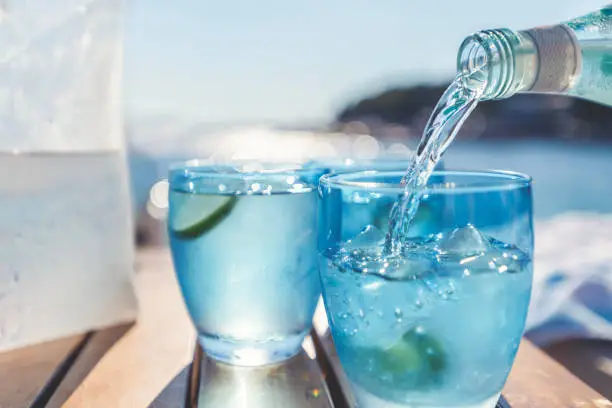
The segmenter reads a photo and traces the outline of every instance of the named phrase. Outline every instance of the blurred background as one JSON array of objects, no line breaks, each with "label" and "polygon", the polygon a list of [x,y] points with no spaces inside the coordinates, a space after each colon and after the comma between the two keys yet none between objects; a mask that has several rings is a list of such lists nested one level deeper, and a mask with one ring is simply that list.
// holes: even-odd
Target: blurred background
[{"label": "blurred background", "polygon": [[[591,11],[602,5],[602,0],[539,0],[438,2],[390,0],[376,3],[358,0],[315,1],[302,4],[278,0],[214,2],[149,0],[129,3],[125,37],[125,94],[126,122],[135,199],[141,231],[145,231],[151,219],[146,209],[151,185],[165,174],[169,162],[193,157],[274,157],[301,158],[315,156],[370,158],[387,155],[406,156],[415,146],[431,109],[454,74],[457,49],[463,38],[478,29],[498,27],[525,28],[562,21]],[[612,143],[612,109],[568,97],[532,95],[479,105],[444,158],[446,168],[495,168],[526,172],[535,178],[535,217],[544,219],[568,211],[612,212],[612,200],[602,199],[612,188]],[[141,240],[164,239],[142,232]]]},{"label": "blurred background", "polygon": [[[191,0],[152,0],[129,2],[125,36],[125,92],[126,126],[139,244],[164,244],[163,209],[165,189],[151,187],[166,176],[168,165],[174,161],[193,158],[274,158],[349,157],[354,158],[409,157],[417,143],[430,111],[454,75],[457,49],[464,37],[479,29],[505,27],[519,29],[557,23],[592,11],[602,6],[605,0],[421,1],[390,0],[380,1],[348,0],[297,2],[277,0],[210,2]],[[612,337],[612,257],[612,198],[612,108],[562,96],[522,95],[502,101],[480,104],[444,157],[445,168],[505,169],[527,173],[534,178],[536,237],[534,305],[528,336],[603,393],[612,379],[612,354],[609,341]],[[571,343],[575,339],[591,338],[601,342]]]}]

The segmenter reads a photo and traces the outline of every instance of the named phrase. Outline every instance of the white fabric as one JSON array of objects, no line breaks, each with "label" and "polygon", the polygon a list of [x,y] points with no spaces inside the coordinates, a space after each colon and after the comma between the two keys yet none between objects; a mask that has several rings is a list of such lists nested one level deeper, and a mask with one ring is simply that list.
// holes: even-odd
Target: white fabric
[{"label": "white fabric", "polygon": [[544,221],[535,221],[535,232],[534,280],[531,304],[527,322],[527,335],[540,345],[568,338],[591,338],[612,340],[612,215],[576,212],[563,214]]}]

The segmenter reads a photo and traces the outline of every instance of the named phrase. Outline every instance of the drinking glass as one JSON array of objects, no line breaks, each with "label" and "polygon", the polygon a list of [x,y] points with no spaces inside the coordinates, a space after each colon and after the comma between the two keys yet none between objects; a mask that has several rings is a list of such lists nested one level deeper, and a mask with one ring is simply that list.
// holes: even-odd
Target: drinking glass
[{"label": "drinking glass", "polygon": [[222,164],[206,164],[192,162],[176,166],[170,172],[168,231],[174,266],[186,305],[197,331],[199,342],[206,353],[213,358],[232,365],[257,366],[278,362],[291,357],[297,353],[305,336],[310,330],[314,311],[320,292],[320,281],[317,272],[316,251],[317,186],[321,171],[290,164],[237,162]]},{"label": "drinking glass", "polygon": [[494,408],[512,366],[523,332],[531,290],[533,245],[531,181],[527,176],[506,172],[482,171],[434,171],[423,194],[421,205],[428,207],[428,218],[414,219],[410,236],[402,237],[400,251],[391,250],[388,225],[377,223],[374,216],[362,223],[360,232],[347,234],[344,223],[353,206],[391,206],[403,193],[402,172],[368,171],[325,175],[320,180],[319,262],[325,304],[334,344],[356,400],[360,407],[447,407]]}]

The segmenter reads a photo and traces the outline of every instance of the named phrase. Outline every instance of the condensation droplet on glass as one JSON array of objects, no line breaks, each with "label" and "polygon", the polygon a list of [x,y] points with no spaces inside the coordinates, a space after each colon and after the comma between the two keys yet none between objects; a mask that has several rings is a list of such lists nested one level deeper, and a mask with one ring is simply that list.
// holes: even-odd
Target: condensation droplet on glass
[{"label": "condensation droplet on glass", "polygon": [[379,376],[379,379],[384,382],[390,382],[392,379],[392,375],[388,373],[385,372]]},{"label": "condensation droplet on glass", "polygon": [[444,300],[449,300],[455,293],[455,286],[453,282],[449,280],[448,284],[443,287],[439,288],[437,292],[440,297]]},{"label": "condensation droplet on glass", "polygon": [[368,359],[366,365],[366,370],[370,372],[374,370],[374,363],[373,359]]},{"label": "condensation droplet on glass", "polygon": [[354,192],[352,195],[352,200],[354,203],[361,204],[366,204],[370,202],[370,200],[368,196],[363,195],[359,192]]}]

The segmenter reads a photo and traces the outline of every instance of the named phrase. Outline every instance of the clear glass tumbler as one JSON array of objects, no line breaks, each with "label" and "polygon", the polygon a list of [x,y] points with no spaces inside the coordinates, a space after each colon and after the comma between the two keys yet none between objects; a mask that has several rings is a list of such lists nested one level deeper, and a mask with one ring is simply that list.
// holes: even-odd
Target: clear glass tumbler
[{"label": "clear glass tumbler", "polygon": [[316,266],[317,186],[321,171],[294,165],[236,162],[222,165],[202,165],[191,163],[174,167],[170,173],[168,230],[174,264],[184,299],[197,331],[200,344],[209,356],[232,365],[257,366],[279,362],[296,354],[311,327],[314,310],[320,294],[320,281]]},{"label": "clear glass tumbler", "polygon": [[362,223],[360,232],[352,236],[345,231],[345,219],[352,230],[351,208],[355,206],[390,207],[403,193],[402,172],[381,172],[372,171],[325,175],[320,179],[320,200],[319,263],[323,286],[323,295],[333,338],[340,360],[360,407],[459,407],[494,408],[510,370],[523,333],[531,289],[533,244],[531,182],[528,177],[515,173],[442,171],[433,173],[421,204],[427,208],[428,216],[414,221],[413,234],[405,239],[400,252],[389,253],[386,249],[388,226],[377,222],[374,216]]}]

